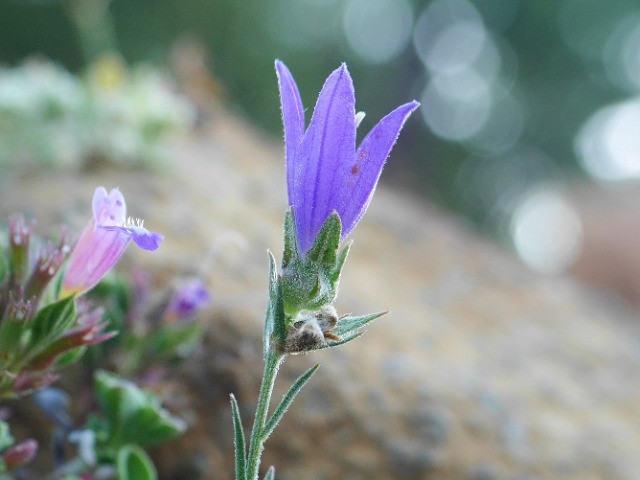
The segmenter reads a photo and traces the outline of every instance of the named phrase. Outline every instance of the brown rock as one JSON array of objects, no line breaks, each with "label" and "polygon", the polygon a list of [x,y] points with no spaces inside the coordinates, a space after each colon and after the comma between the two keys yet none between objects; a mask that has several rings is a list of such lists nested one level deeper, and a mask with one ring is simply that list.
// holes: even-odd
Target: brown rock
[{"label": "brown rock", "polygon": [[[380,187],[368,213],[353,235],[356,241],[346,267],[338,304],[339,312],[361,313],[389,309],[392,313],[375,323],[365,337],[340,349],[287,359],[274,398],[279,399],[290,382],[316,361],[323,366],[300,396],[268,444],[263,465],[276,464],[278,480],[305,479],[635,479],[640,468],[640,372],[639,327],[631,321],[631,313],[569,279],[536,277],[502,251],[413,198]],[[215,302],[204,348],[186,364],[181,374],[191,399],[191,410],[182,412],[192,423],[185,437],[153,452],[166,479],[232,479],[232,431],[227,394],[236,393],[248,428],[262,369],[260,337],[267,279],[267,248],[279,253],[281,245],[280,225],[286,199],[282,151],[232,116],[219,111],[217,122],[207,134],[176,142],[174,168],[167,172],[125,171],[112,168],[81,172],[51,172],[23,175],[3,185],[1,212],[29,211],[45,226],[66,220],[80,230],[89,216],[89,201],[95,185],[119,186],[127,197],[131,215],[145,217],[147,226],[164,233],[167,241],[155,255],[131,249],[119,267],[143,264],[169,283],[172,274],[196,270],[210,244],[231,229],[246,238],[249,248],[242,253],[229,245],[210,273]]]}]

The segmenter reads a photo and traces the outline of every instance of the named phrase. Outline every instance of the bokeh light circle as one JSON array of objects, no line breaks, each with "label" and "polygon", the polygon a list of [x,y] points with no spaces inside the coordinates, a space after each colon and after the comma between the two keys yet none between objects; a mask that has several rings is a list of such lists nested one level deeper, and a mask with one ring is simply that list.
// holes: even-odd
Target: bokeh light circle
[{"label": "bokeh light circle", "polygon": [[402,53],[410,41],[413,24],[413,10],[408,0],[350,0],[347,4],[344,12],[343,25],[347,41],[351,49],[365,62],[376,64],[385,63],[395,58]]}]

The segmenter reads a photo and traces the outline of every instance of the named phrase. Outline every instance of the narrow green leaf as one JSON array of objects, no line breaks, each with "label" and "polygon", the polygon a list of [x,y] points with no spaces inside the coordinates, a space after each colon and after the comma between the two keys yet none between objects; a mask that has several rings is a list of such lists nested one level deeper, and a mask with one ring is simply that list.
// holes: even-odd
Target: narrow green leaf
[{"label": "narrow green leaf", "polygon": [[373,321],[388,313],[387,311],[353,317],[345,317],[340,319],[337,324],[332,333],[341,336],[347,335],[359,331]]},{"label": "narrow green leaf", "polygon": [[290,388],[276,408],[273,414],[265,426],[265,427],[262,437],[266,440],[276,427],[292,403],[296,396],[317,370],[320,365],[316,364],[299,377]]},{"label": "narrow green leaf", "polygon": [[271,466],[265,475],[264,480],[275,480],[275,470],[274,466]]},{"label": "narrow green leaf", "polygon": [[342,227],[339,215],[334,211],[327,219],[321,228],[316,238],[312,247],[307,254],[307,259],[313,262],[317,262],[327,265],[334,265],[337,257],[337,252],[340,244]]},{"label": "narrow green leaf", "polygon": [[133,445],[126,445],[118,451],[116,462],[116,467],[118,475],[118,480],[157,480],[157,472],[151,460],[145,452],[140,447]]},{"label": "narrow green leaf", "polygon": [[236,474],[235,477],[236,480],[246,480],[246,443],[238,405],[234,395],[231,393],[230,398],[232,412],[234,431],[235,463]]}]

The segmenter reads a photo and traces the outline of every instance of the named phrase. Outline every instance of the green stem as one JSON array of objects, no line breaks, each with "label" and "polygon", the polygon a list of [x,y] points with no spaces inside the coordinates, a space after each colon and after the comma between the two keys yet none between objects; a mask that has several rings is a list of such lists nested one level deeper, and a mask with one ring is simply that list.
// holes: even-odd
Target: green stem
[{"label": "green stem", "polygon": [[265,429],[270,401],[279,367],[285,356],[274,348],[270,346],[267,353],[263,375],[254,422],[251,434],[248,458],[246,480],[258,480],[260,460],[268,434]]}]

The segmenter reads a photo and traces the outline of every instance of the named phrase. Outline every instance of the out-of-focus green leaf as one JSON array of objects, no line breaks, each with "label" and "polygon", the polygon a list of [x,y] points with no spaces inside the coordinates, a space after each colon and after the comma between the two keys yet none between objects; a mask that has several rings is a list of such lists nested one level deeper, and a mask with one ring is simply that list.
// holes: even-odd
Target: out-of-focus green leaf
[{"label": "out-of-focus green leaf", "polygon": [[140,448],[134,445],[126,445],[119,450],[116,461],[117,476],[118,480],[157,480],[157,472],[151,460],[145,452]]}]

